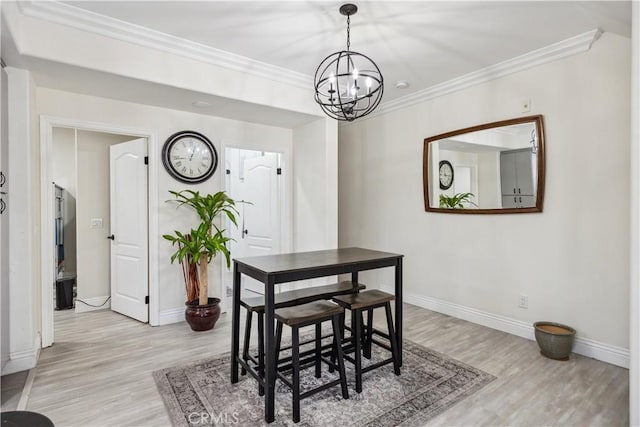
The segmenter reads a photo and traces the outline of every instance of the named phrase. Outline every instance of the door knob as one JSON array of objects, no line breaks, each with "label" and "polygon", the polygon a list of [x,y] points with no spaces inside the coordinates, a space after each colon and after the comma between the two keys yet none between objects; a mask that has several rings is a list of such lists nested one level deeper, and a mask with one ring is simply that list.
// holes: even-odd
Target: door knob
[{"label": "door knob", "polygon": [[107,236],[107,239],[109,239],[113,241],[114,239],[115,241],[115,237],[112,233],[110,236]]},{"label": "door knob", "polygon": [[246,228],[244,231],[243,229],[243,234],[246,235],[248,234],[248,230]]}]

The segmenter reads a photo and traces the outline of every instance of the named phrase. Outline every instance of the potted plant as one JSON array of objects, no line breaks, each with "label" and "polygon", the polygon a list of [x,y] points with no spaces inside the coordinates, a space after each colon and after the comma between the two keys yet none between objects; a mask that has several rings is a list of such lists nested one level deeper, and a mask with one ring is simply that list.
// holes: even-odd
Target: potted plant
[{"label": "potted plant", "polygon": [[471,200],[474,196],[475,197],[473,193],[468,192],[466,193],[457,193],[452,196],[449,196],[442,194],[439,197],[439,208],[461,209],[465,208],[464,204],[472,205],[476,207],[478,206]]},{"label": "potted plant", "polygon": [[178,247],[171,257],[171,262],[180,262],[182,269],[186,291],[186,303],[185,318],[193,331],[211,330],[220,316],[220,298],[208,297],[208,265],[220,252],[224,255],[228,269],[230,265],[230,253],[227,243],[232,239],[224,235],[225,230],[218,227],[214,222],[221,213],[237,227],[236,216],[238,212],[235,207],[235,201],[227,196],[225,192],[221,191],[214,194],[201,195],[198,191],[185,190],[180,192],[169,191],[175,198],[167,201],[177,203],[178,207],[186,205],[193,209],[199,216],[200,222],[198,226],[185,233],[175,230],[173,234],[166,234],[162,237]]}]

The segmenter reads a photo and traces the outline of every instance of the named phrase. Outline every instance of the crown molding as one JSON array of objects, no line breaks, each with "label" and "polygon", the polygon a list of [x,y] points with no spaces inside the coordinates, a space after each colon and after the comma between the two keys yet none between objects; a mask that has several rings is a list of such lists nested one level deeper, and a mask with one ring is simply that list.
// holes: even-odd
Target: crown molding
[{"label": "crown molding", "polygon": [[[56,1],[26,1],[17,2],[20,11],[23,15],[66,26],[168,53],[178,55],[224,68],[306,89],[312,87],[313,80],[311,76],[191,41],[89,11],[67,4]],[[387,102],[382,102],[375,112],[362,119],[365,120],[411,106],[454,92],[530,68],[570,56],[588,51],[592,45],[604,32],[600,29],[595,29],[590,31],[467,74]]]},{"label": "crown molding", "polygon": [[154,30],[82,9],[71,5],[54,1],[21,1],[17,3],[20,11],[23,15],[66,26],[107,37],[139,45],[145,47],[180,56],[232,70],[306,89],[311,88],[313,80],[311,76],[249,58]]},{"label": "crown molding", "polygon": [[530,68],[588,51],[595,41],[599,39],[603,32],[601,29],[596,29],[556,43],[464,75],[430,87],[390,101],[381,103],[377,110],[364,119],[370,118],[401,109],[470,87]]}]

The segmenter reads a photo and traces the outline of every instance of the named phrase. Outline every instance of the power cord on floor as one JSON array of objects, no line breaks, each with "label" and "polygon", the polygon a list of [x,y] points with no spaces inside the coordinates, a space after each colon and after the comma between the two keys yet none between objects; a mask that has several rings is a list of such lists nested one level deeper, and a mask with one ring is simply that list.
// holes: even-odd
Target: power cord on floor
[{"label": "power cord on floor", "polygon": [[94,305],[87,303],[86,302],[79,299],[76,299],[76,302],[80,302],[88,306],[96,308],[103,307],[111,298],[111,296],[109,296],[105,301],[105,302],[100,305]]}]

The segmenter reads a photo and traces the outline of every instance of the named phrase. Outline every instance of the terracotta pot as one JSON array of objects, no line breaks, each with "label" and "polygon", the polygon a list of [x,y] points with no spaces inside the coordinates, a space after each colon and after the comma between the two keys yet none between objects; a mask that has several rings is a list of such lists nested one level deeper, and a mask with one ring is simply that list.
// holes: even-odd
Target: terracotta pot
[{"label": "terracotta pot", "polygon": [[197,299],[193,301],[185,303],[186,307],[185,312],[185,319],[193,331],[206,331],[212,329],[219,318],[221,310],[219,304],[221,299],[209,297],[207,305],[198,305],[198,301]]}]

